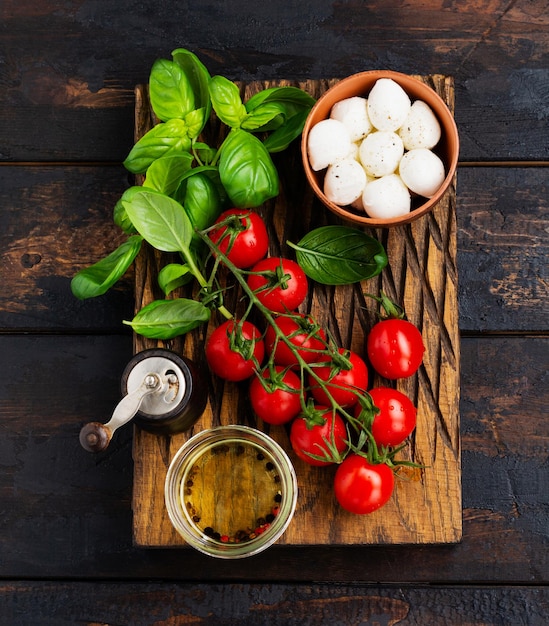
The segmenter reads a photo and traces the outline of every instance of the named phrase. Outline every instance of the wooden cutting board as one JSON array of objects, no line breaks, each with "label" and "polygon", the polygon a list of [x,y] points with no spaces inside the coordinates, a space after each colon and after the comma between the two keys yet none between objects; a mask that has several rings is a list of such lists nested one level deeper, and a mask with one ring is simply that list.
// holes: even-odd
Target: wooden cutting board
[{"label": "wooden cutting board", "polygon": [[[418,423],[405,455],[425,468],[402,473],[390,502],[375,513],[358,517],[339,508],[333,494],[332,479],[336,468],[312,468],[293,456],[285,427],[273,427],[257,422],[248,404],[247,384],[224,383],[212,377],[208,407],[191,432],[174,436],[156,436],[135,428],[134,441],[133,533],[136,546],[164,547],[185,545],[169,522],[164,503],[164,479],[171,459],[182,444],[196,431],[221,424],[244,423],[266,431],[285,448],[294,463],[300,492],[294,519],[278,543],[287,545],[426,544],[459,542],[462,532],[459,409],[459,348],[456,250],[455,182],[431,214],[403,227],[367,231],[384,243],[390,262],[379,277],[352,286],[330,287],[311,284],[309,300],[301,311],[310,311],[321,325],[327,326],[340,344],[365,356],[365,337],[376,319],[377,304],[363,294],[384,292],[405,308],[408,318],[420,328],[426,348],[424,362],[417,375],[396,383],[418,406]],[[317,226],[340,222],[314,198],[303,173],[298,140],[288,151],[274,156],[282,184],[279,196],[259,209],[270,229],[272,255],[293,256],[287,241],[297,242],[305,232]],[[161,296],[156,283],[157,272],[167,260],[146,246],[136,261],[135,286],[136,310]],[[218,319],[213,319],[210,326],[169,342],[151,341],[135,335],[134,352],[153,347],[164,347],[185,353],[197,362],[203,359],[205,339]],[[256,82],[240,85],[244,99],[267,87],[285,85],[300,86],[316,98],[337,81],[331,79],[299,82]],[[136,88],[136,140],[155,123],[144,85]],[[417,77],[432,86],[453,112],[454,98],[453,79],[444,75]],[[213,135],[223,130],[214,128]]]}]

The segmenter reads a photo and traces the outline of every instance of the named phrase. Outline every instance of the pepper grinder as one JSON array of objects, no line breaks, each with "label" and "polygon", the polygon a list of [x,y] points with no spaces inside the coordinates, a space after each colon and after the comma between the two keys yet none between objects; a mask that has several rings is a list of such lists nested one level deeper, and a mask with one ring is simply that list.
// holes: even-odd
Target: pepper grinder
[{"label": "pepper grinder", "polygon": [[203,372],[193,361],[161,347],[141,351],[132,358],[124,370],[121,381],[121,388],[123,397],[114,410],[111,418],[107,423],[91,422],[83,426],[80,432],[79,439],[83,448],[91,452],[99,452],[107,448],[115,431],[133,419],[138,426],[149,432],[160,434],[172,434],[189,430],[204,411],[208,396],[207,384]]}]

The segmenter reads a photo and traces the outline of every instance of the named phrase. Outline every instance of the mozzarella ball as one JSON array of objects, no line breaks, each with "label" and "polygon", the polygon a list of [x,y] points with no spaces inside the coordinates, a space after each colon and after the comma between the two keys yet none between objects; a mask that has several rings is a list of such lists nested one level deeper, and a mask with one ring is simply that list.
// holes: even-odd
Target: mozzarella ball
[{"label": "mozzarella ball", "polygon": [[395,172],[404,153],[404,149],[402,140],[396,133],[388,131],[375,131],[366,136],[362,142],[359,149],[359,158],[367,174],[374,177],[381,177]]},{"label": "mozzarella ball", "polygon": [[431,149],[437,144],[441,136],[441,129],[440,124],[432,109],[423,101],[417,99],[412,105],[406,119],[401,127],[398,131],[399,136],[402,138],[405,149],[410,150],[418,148],[426,148]]},{"label": "mozzarella ball", "polygon": [[390,174],[367,183],[363,191],[362,200],[364,209],[370,217],[380,219],[389,219],[405,215],[410,212],[411,206],[411,199],[410,194],[406,186],[397,174]]},{"label": "mozzarella ball", "polygon": [[371,122],[376,129],[386,131],[395,131],[401,127],[405,120],[409,112],[411,106],[411,102],[409,97],[401,86],[393,80],[388,78],[377,79],[368,96],[368,114]]},{"label": "mozzarella ball", "polygon": [[428,149],[424,148],[418,148],[405,153],[400,163],[399,169],[399,173],[403,181],[411,191],[421,196],[428,198],[432,197],[443,183],[445,176],[445,170],[443,162],[435,153]]},{"label": "mozzarella ball", "polygon": [[347,128],[351,137],[351,141],[355,142],[361,139],[365,136],[372,130],[372,126],[368,116],[367,107],[367,101],[364,97],[355,96],[337,102],[332,108],[330,117],[343,123]]},{"label": "mozzarella ball", "polygon": [[324,193],[328,199],[338,205],[343,206],[353,203],[358,198],[360,198],[366,183],[366,173],[360,164],[356,160],[348,159],[343,159],[329,166],[326,173],[324,181]]},{"label": "mozzarella ball", "polygon": [[352,143],[346,126],[341,122],[337,120],[329,118],[321,121],[314,125],[309,132],[307,145],[310,164],[314,171],[318,171],[324,169],[336,161],[345,157],[351,153],[352,147]]}]

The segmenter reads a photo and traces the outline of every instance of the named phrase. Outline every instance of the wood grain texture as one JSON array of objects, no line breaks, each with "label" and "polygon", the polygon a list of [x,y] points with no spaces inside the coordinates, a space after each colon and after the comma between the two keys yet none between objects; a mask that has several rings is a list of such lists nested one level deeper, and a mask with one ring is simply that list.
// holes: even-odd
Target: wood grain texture
[{"label": "wood grain texture", "polygon": [[107,332],[115,330],[120,333],[122,319],[132,316],[132,304],[130,293],[131,273],[104,297],[81,302],[74,297],[70,289],[70,280],[78,270],[99,260],[111,252],[126,238],[113,222],[112,215],[114,204],[128,185],[127,174],[121,166],[99,168],[80,166],[62,168],[53,166],[11,166],[0,167],[0,277],[2,284],[0,295],[0,327],[7,329],[67,329],[102,328]]},{"label": "wood grain texture", "polygon": [[[119,624],[172,626],[189,624],[219,626],[232,626],[236,624],[252,624],[256,626],[425,626],[507,626],[511,624],[525,626],[545,626],[545,618],[549,609],[549,590],[544,587],[521,588],[517,586],[465,588],[404,586],[385,588],[377,586],[317,585],[305,586],[247,584],[241,585],[183,585],[171,583],[135,583],[39,582],[23,582],[3,581],[0,587],[0,619],[2,623],[23,626],[67,624]],[[505,615],[507,622],[498,621],[497,615]]]},{"label": "wood grain texture", "polygon": [[[404,306],[410,320],[420,327],[426,347],[426,354],[419,374],[397,384],[418,406],[418,423],[407,456],[426,468],[411,473],[398,482],[393,497],[388,505],[368,516],[357,516],[347,513],[336,503],[331,486],[335,468],[312,468],[294,457],[285,428],[270,428],[256,421],[248,405],[246,384],[234,385],[212,378],[209,404],[193,432],[221,424],[246,423],[266,430],[289,454],[298,474],[299,496],[294,520],[279,542],[288,545],[332,545],[424,543],[451,543],[461,540],[461,503],[459,413],[459,349],[456,250],[455,183],[430,216],[406,226],[373,233],[383,242],[389,258],[389,266],[380,277],[356,285],[333,288],[312,284],[308,301],[302,310],[310,312],[322,326],[330,330],[338,344],[364,355],[365,338],[375,319],[376,306],[363,294],[384,292]],[[134,538],[138,546],[170,546],[184,543],[172,527],[165,511],[163,488],[167,468],[175,453],[192,432],[170,437],[157,437],[136,429],[134,440]],[[318,225],[335,221],[313,197],[303,178],[298,146],[277,160],[282,188],[279,196],[262,209],[271,231],[271,254],[291,255],[287,240],[297,242],[304,233]],[[136,301],[138,309],[158,296],[155,278],[162,260],[158,252],[147,250],[136,262]],[[201,329],[180,340],[169,342],[169,347],[202,361],[206,337],[215,325],[214,319],[208,331]],[[136,110],[137,135],[141,136],[153,123],[145,93],[139,87]],[[453,109],[453,80],[436,76],[424,78]],[[335,81],[309,81],[297,84],[317,97]],[[252,83],[242,86],[244,99],[270,83]],[[153,344],[137,335],[134,348],[138,351]]]},{"label": "wood grain texture", "polygon": [[465,331],[547,331],[549,327],[548,303],[549,299],[549,277],[547,261],[549,254],[548,224],[549,220],[549,167],[467,168],[460,177],[458,212],[458,265],[460,272],[460,330]]},{"label": "wood grain texture", "polygon": [[149,68],[157,57],[167,58],[173,48],[182,45],[199,54],[211,73],[246,80],[340,77],[368,69],[390,69],[415,74],[443,73],[456,77],[457,121],[461,133],[461,160],[546,160],[546,142],[549,35],[546,0],[463,2],[357,1],[303,0],[299,3],[277,0],[255,6],[244,0],[218,4],[214,13],[209,5],[161,2],[162,8],[152,1],[119,0],[116,4],[87,0],[63,4],[56,0],[26,0],[23,5],[7,0],[0,8],[4,28],[0,46],[3,88],[0,92],[0,159],[4,161],[122,161],[132,144],[133,85],[147,81]]}]

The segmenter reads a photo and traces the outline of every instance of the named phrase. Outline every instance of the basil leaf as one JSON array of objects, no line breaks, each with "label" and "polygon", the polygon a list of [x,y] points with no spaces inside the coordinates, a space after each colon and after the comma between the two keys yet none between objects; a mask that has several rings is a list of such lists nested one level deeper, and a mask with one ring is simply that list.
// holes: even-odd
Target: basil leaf
[{"label": "basil leaf", "polygon": [[146,172],[153,161],[164,156],[175,153],[188,151],[191,146],[191,141],[189,137],[187,125],[184,120],[178,119],[171,119],[164,123],[159,123],[146,133],[139,141],[135,143],[129,154],[123,164],[129,171],[135,174]]},{"label": "basil leaf", "polygon": [[240,128],[251,131],[260,129],[264,131],[279,127],[284,122],[286,111],[283,105],[276,103],[266,103],[258,107],[244,118],[241,123]]},{"label": "basil leaf", "polygon": [[233,129],[228,135],[220,149],[219,174],[223,185],[233,205],[239,208],[251,208],[259,206],[268,199],[276,196],[279,192],[279,184],[278,173],[266,148],[258,138],[248,132],[238,129]]},{"label": "basil leaf", "polygon": [[187,252],[193,233],[192,225],[182,205],[168,196],[144,189],[133,195],[130,201],[123,201],[128,216],[140,234],[154,247],[162,251],[172,251]]},{"label": "basil leaf", "polygon": [[143,238],[139,235],[135,235],[130,237],[114,251],[106,257],[88,268],[81,269],[73,278],[71,282],[71,289],[74,296],[80,299],[85,299],[102,295],[108,291],[126,272],[136,257],[140,250]]},{"label": "basil leaf", "polygon": [[265,139],[264,144],[269,153],[273,153],[280,152],[286,149],[292,141],[301,135],[306,119],[309,113],[308,109],[295,114],[291,117],[281,126]]},{"label": "basil leaf", "polygon": [[149,188],[153,189],[170,196],[175,192],[180,183],[182,176],[192,168],[193,156],[187,152],[177,155],[167,156],[157,159],[149,166],[143,186]]},{"label": "basil leaf", "polygon": [[[135,228],[126,212],[125,203],[130,202],[134,195],[140,193],[144,190],[144,186],[133,186],[126,189],[115,205],[113,212],[113,220],[126,234],[137,234],[137,229]],[[162,193],[150,188],[150,192],[159,194]]]},{"label": "basil leaf", "polygon": [[176,192],[173,196],[177,201],[184,205],[187,188],[187,179],[199,174],[206,176],[214,186],[220,199],[220,204],[225,205],[227,200],[227,194],[220,180],[218,168],[210,165],[196,166],[183,175],[181,182]]},{"label": "basil leaf", "polygon": [[387,255],[380,242],[358,229],[344,226],[324,226],[308,232],[298,244],[287,243],[296,250],[296,259],[298,263],[309,277],[319,283],[329,285],[337,285],[350,284],[376,276],[387,264]]},{"label": "basil leaf", "polygon": [[159,59],[153,63],[149,79],[149,96],[153,110],[158,118],[163,121],[175,118],[182,118],[195,108],[195,100],[192,87],[185,73],[177,63],[164,59]]},{"label": "basil leaf", "polygon": [[[178,48],[172,52],[172,58],[182,69],[186,76],[192,88],[195,99],[195,105],[197,109],[203,109],[203,127],[210,117],[211,109],[211,104],[209,92],[209,82],[211,78],[209,71],[194,53],[182,48]],[[201,128],[197,135],[201,132],[203,128]]]},{"label": "basil leaf", "polygon": [[191,111],[187,114],[184,119],[188,129],[188,135],[192,140],[198,137],[204,126],[205,122],[205,109],[203,108]]},{"label": "basil leaf", "polygon": [[155,300],[140,310],[131,321],[124,321],[124,324],[131,326],[135,332],[148,338],[159,339],[170,339],[186,333],[204,323],[209,321],[212,312],[200,302],[191,299],[179,298],[168,300]]},{"label": "basil leaf", "polygon": [[274,87],[265,89],[252,96],[246,103],[246,108],[249,113],[261,104],[265,102],[290,102],[310,109],[315,104],[315,99],[303,90],[299,88],[291,86],[284,86],[280,87]]},{"label": "basil leaf", "polygon": [[188,283],[193,277],[189,267],[186,265],[173,263],[167,265],[161,269],[158,275],[158,284],[166,296],[174,290]]},{"label": "basil leaf", "polygon": [[194,229],[198,230],[202,230],[212,225],[221,212],[221,201],[215,185],[209,177],[204,173],[198,173],[189,177],[186,181],[186,191],[183,205]]},{"label": "basil leaf", "polygon": [[137,232],[127,214],[122,201],[127,201],[136,193],[142,190],[142,186],[132,186],[124,191],[122,195],[115,204],[113,211],[113,221],[118,226],[127,234],[136,234]]},{"label": "basil leaf", "polygon": [[209,88],[210,96],[213,108],[221,121],[225,124],[232,128],[239,128],[240,124],[247,114],[246,108],[242,102],[239,89],[237,85],[223,76],[215,76],[210,79]]}]

